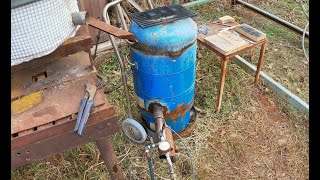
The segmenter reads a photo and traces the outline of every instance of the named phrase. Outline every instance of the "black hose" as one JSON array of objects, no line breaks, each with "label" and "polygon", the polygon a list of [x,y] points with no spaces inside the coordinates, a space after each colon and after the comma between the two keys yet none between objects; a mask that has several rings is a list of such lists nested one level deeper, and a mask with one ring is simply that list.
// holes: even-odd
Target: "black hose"
[{"label": "black hose", "polygon": [[151,157],[147,157],[148,161],[149,168],[151,179],[152,180],[154,180],[154,175],[152,166]]},{"label": "black hose", "polygon": [[108,94],[120,88],[123,84],[121,83],[116,86],[110,89],[105,90],[104,93],[107,94]]}]

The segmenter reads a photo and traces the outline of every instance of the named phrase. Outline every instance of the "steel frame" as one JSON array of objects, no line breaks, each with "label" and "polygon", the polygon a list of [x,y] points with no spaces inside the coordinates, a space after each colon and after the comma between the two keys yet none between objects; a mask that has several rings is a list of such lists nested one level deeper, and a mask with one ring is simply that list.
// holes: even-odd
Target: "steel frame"
[{"label": "steel frame", "polygon": [[[232,0],[232,5],[240,4],[244,6],[243,7],[247,8],[268,18],[269,19],[282,25],[293,31],[302,35],[303,35],[304,31],[305,30],[283,19],[268,12],[253,5],[241,0]],[[309,32],[306,32],[305,35],[308,39],[309,37]]]}]

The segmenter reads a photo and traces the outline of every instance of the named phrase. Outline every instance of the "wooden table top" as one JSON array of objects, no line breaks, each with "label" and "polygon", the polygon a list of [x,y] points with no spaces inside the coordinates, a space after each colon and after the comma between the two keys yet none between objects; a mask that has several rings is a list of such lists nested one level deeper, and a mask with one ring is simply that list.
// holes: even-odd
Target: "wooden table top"
[{"label": "wooden table top", "polygon": [[[200,31],[198,34],[197,39],[199,43],[205,46],[216,53],[219,56],[223,59],[228,59],[243,52],[251,49],[259,45],[266,43],[266,38],[263,39],[259,41],[257,41],[253,43],[249,43],[249,46],[245,48],[239,50],[233,53],[226,55],[225,55],[220,52],[215,48],[211,46],[206,42],[205,38],[213,35],[218,34],[219,30],[223,29],[224,28],[228,28],[228,26],[220,25],[222,24],[217,24],[217,21],[212,21],[214,22],[203,24],[204,25],[199,25],[198,28]],[[225,23],[230,26],[236,26],[240,24],[236,22]],[[243,34],[237,33],[241,36],[240,37],[251,40],[245,36],[241,35]],[[234,33],[236,31],[233,29],[231,29],[227,31],[229,31]]]}]

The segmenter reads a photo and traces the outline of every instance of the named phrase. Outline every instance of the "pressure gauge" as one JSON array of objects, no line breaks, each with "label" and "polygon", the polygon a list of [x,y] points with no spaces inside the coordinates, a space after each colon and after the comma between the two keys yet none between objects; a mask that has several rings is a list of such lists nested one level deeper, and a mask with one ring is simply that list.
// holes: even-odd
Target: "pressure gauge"
[{"label": "pressure gauge", "polygon": [[158,146],[160,150],[164,152],[168,152],[170,148],[170,143],[167,141],[160,141],[159,144],[159,146]]}]

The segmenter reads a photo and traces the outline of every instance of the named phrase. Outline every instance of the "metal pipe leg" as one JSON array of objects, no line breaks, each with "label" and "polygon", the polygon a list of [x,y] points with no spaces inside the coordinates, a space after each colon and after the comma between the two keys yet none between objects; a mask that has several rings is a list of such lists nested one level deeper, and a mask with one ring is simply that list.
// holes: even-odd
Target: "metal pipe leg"
[{"label": "metal pipe leg", "polygon": [[122,12],[121,5],[119,4],[117,4],[116,7],[118,13],[122,24],[124,29],[124,30],[128,31],[128,28],[125,20],[124,17],[123,10]]},{"label": "metal pipe leg", "polygon": [[226,73],[227,70],[226,70],[228,59],[222,59],[221,64],[221,70],[220,81],[217,100],[216,111],[219,112],[220,112],[221,106],[222,97],[224,85],[225,81]]},{"label": "metal pipe leg", "polygon": [[115,154],[113,150],[112,144],[109,138],[107,137],[105,138],[104,138],[97,140],[96,141],[97,146],[101,154],[102,158],[104,162],[107,167],[109,174],[112,180],[124,180],[124,179],[121,168],[118,164],[118,161]]},{"label": "metal pipe leg", "polygon": [[129,117],[132,118],[131,104],[129,94],[127,82],[127,78],[126,69],[123,63],[121,56],[119,52],[118,47],[113,36],[109,34],[108,35],[113,47],[114,47],[115,53],[118,60],[121,71],[121,79],[124,87],[124,91],[127,103],[128,113],[129,113]]},{"label": "metal pipe leg", "polygon": [[259,77],[262,66],[264,59],[265,47],[266,43],[265,43],[263,44],[262,45],[260,50],[260,54],[258,63],[257,68],[255,75],[254,85],[256,86],[258,85]]},{"label": "metal pipe leg", "polygon": [[[129,94],[127,83],[127,78],[126,69],[123,63],[123,61],[119,52],[118,47],[115,41],[115,39],[113,35],[108,34],[108,36],[111,42],[115,52],[116,56],[118,60],[121,71],[121,77],[124,88],[125,95],[127,103],[128,112],[129,114],[129,118],[132,118],[131,104]],[[122,2],[124,0],[116,0],[109,3],[104,7],[103,12],[103,17],[104,21],[108,24],[110,24],[110,19],[108,15],[108,10],[110,7]]]},{"label": "metal pipe leg", "polygon": [[116,5],[114,8],[114,9],[116,16],[116,27],[117,27],[121,28],[121,24],[120,15],[118,11],[116,6],[118,5]]}]

